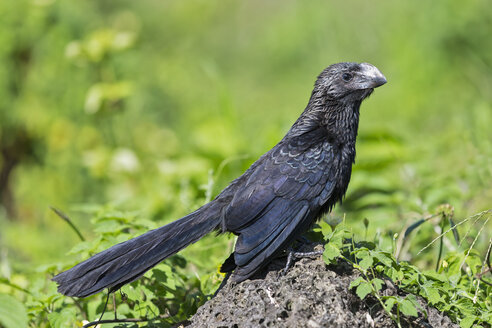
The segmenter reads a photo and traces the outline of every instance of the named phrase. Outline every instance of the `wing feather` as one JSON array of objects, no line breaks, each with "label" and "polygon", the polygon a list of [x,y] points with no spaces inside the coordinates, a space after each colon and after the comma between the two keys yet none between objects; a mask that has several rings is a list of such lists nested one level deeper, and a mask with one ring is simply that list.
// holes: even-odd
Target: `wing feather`
[{"label": "wing feather", "polygon": [[230,204],[223,213],[223,221],[227,230],[233,232],[238,235],[234,256],[234,260],[237,266],[235,273],[236,281],[244,280],[259,269],[277,252],[293,240],[302,229],[307,229],[335,189],[335,175],[338,170],[338,160],[335,156],[335,149],[326,139],[322,142],[322,130],[318,129],[292,140],[284,140],[263,157],[254,167],[252,171],[247,173],[245,188],[240,189],[234,196]]}]

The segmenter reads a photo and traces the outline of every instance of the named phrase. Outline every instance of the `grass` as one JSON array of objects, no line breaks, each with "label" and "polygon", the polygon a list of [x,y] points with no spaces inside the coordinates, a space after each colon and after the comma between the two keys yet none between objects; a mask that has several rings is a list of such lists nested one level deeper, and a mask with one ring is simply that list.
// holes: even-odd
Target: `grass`
[{"label": "grass", "polygon": [[[102,309],[101,295],[77,302],[58,296],[48,278],[54,273],[117,241],[179,218],[205,203],[279,140],[304,108],[316,75],[327,65],[341,60],[368,61],[378,66],[390,81],[363,104],[357,148],[357,160],[346,198],[329,219],[344,222],[358,241],[375,241],[373,252],[389,252],[397,263],[404,261],[421,272],[438,269],[439,274],[456,273],[465,284],[455,283],[449,291],[469,296],[485,287],[467,262],[472,257],[485,271],[492,227],[488,214],[473,216],[491,209],[492,189],[491,81],[492,53],[490,10],[487,1],[432,3],[418,0],[411,3],[329,3],[324,1],[230,2],[195,0],[186,2],[121,1],[117,5],[103,0],[72,4],[61,1],[20,1],[0,3],[0,145],[6,144],[11,136],[28,134],[29,147],[17,149],[22,156],[10,179],[17,214],[11,217],[0,212],[0,295],[16,306],[10,313],[28,312],[30,326],[60,326],[96,316]],[[209,237],[183,251],[175,260],[182,264],[173,271],[167,264],[132,286],[133,301],[120,303],[122,316],[165,315],[164,323],[188,317],[220,281],[215,270],[232,249],[232,237]],[[82,244],[68,225],[49,209],[50,205],[65,212],[87,241]],[[173,292],[165,291],[155,281],[165,276]],[[460,243],[453,237],[449,218],[458,226]],[[455,210],[443,218],[442,212],[446,203]],[[25,314],[19,314],[16,327],[25,326]],[[476,324],[485,320],[476,313],[471,316]],[[409,226],[416,228],[404,239]],[[143,298],[134,293],[152,293]],[[101,220],[110,214],[116,219]],[[152,297],[164,303],[153,304]],[[482,305],[491,306],[487,297]],[[491,273],[483,273],[486,282]],[[77,251],[67,256],[68,249]]]}]

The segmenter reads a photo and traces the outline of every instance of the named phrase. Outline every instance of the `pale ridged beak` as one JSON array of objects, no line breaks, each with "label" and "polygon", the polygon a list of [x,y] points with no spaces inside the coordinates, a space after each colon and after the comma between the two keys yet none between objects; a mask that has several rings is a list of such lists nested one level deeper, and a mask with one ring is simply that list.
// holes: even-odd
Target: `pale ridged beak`
[{"label": "pale ridged beak", "polygon": [[362,63],[358,65],[360,65],[361,69],[359,72],[359,77],[360,81],[358,83],[358,87],[361,89],[372,89],[384,85],[387,81],[384,75],[380,72],[378,68],[368,63]]}]

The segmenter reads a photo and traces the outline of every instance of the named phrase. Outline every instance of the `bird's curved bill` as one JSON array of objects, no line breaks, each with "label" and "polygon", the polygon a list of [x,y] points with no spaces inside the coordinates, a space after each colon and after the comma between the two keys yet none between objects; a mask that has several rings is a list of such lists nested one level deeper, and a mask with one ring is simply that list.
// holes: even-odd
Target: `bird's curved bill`
[{"label": "bird's curved bill", "polygon": [[384,85],[387,81],[384,75],[380,72],[378,68],[368,63],[361,63],[360,66],[361,67],[360,74],[362,79],[359,85],[360,89],[372,89]]}]

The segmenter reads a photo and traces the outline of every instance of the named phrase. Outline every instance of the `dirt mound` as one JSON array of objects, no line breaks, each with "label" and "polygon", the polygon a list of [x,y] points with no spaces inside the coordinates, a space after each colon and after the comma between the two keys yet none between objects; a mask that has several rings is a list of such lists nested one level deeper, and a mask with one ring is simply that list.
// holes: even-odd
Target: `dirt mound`
[{"label": "dirt mound", "polygon": [[[292,268],[284,276],[279,272],[285,264],[285,258],[276,260],[256,279],[248,280],[235,285],[229,282],[223,287],[215,297],[202,306],[192,318],[187,327],[348,327],[397,327],[381,307],[376,299],[369,296],[363,301],[349,289],[350,282],[360,275],[346,263],[341,263],[337,266],[326,266],[320,256],[319,258],[298,260]],[[402,317],[401,322],[402,327],[458,327],[436,309],[429,307],[421,299],[421,305],[427,312],[427,319],[423,313],[419,313],[419,317]],[[403,294],[388,280],[381,292],[385,295]],[[320,245],[304,246],[303,251],[311,251],[315,248],[319,249]]]}]

